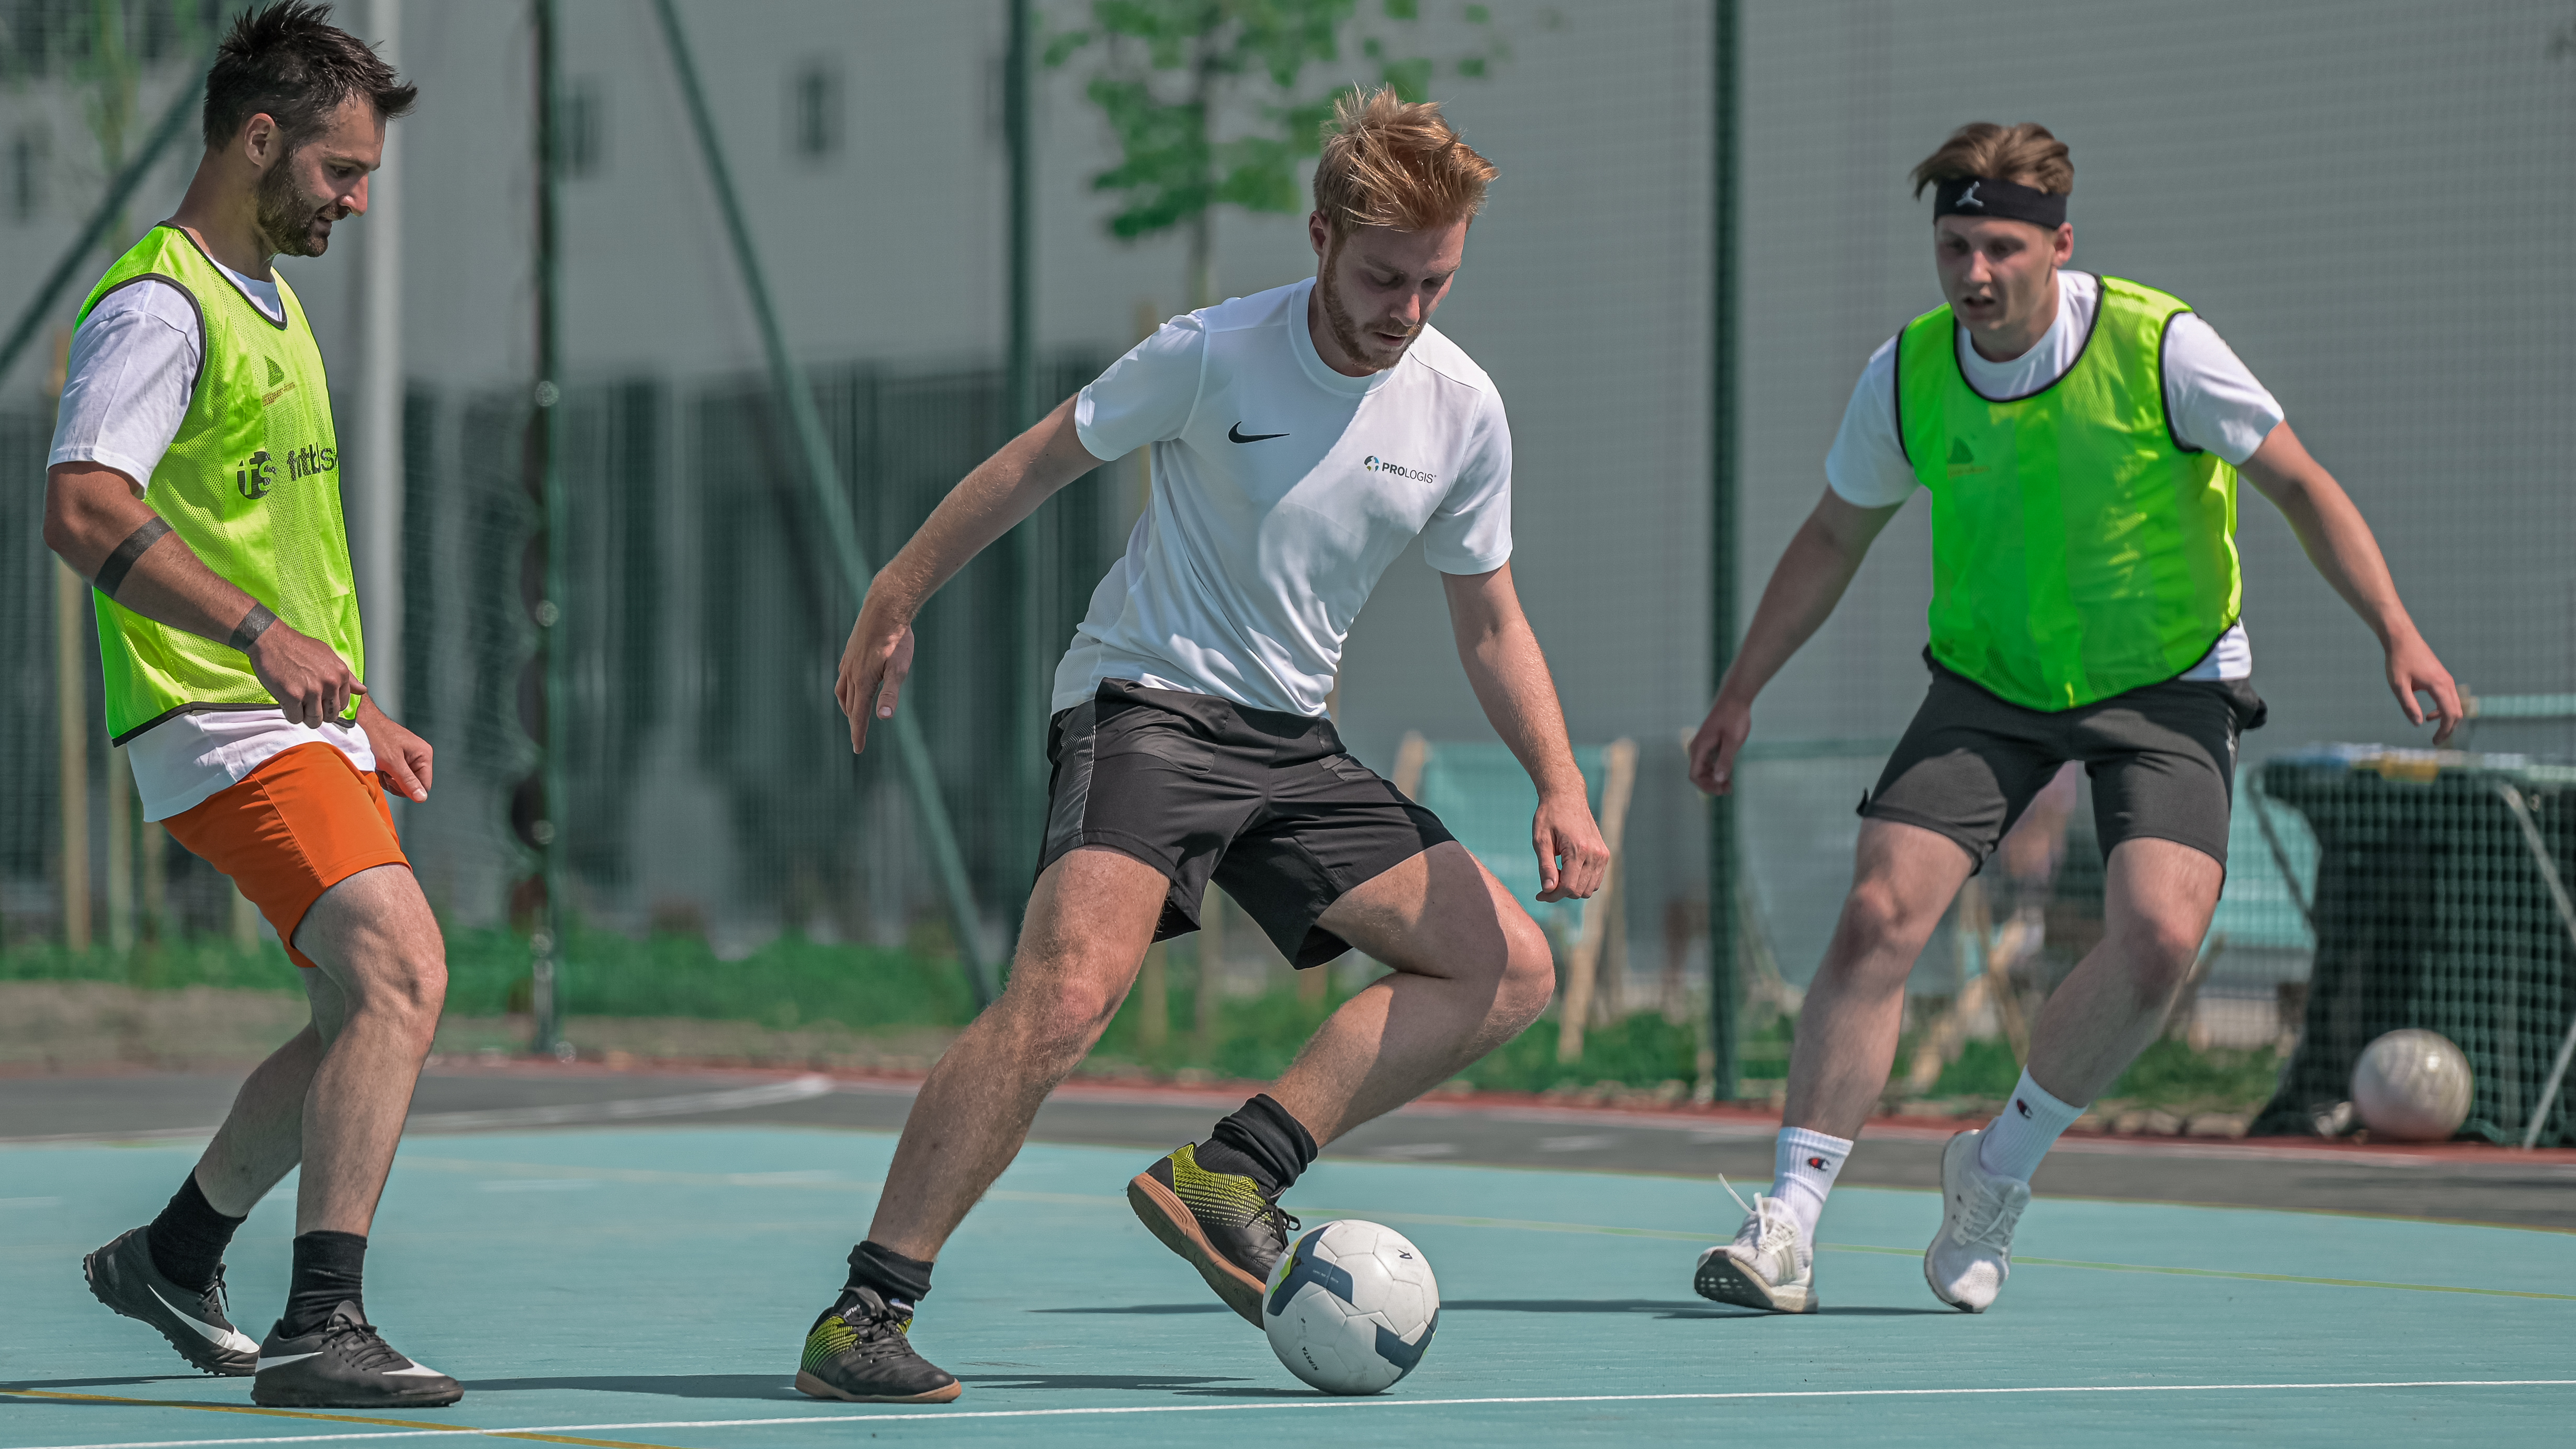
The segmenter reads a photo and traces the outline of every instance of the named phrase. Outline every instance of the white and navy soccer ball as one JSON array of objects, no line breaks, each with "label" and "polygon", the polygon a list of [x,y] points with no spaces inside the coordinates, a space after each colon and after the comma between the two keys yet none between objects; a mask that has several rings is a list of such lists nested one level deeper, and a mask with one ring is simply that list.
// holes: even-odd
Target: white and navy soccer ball
[{"label": "white and navy soccer ball", "polygon": [[1262,1302],[1262,1322],[1275,1353],[1295,1376],[1327,1394],[1377,1394],[1402,1379],[1419,1364],[1436,1330],[1440,1298],[1429,1262],[1409,1240],[1386,1226],[1358,1220],[1334,1220],[1300,1234],[1270,1275]]}]

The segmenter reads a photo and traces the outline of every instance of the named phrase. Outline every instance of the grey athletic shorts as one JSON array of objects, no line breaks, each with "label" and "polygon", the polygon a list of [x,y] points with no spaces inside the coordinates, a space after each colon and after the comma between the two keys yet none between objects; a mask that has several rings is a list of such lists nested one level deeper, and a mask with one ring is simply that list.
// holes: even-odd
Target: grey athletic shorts
[{"label": "grey athletic shorts", "polygon": [[1930,659],[1932,679],[1928,695],[1859,810],[1863,817],[1896,821],[1939,832],[1964,848],[1980,870],[2012,825],[2065,761],[2081,761],[2091,782],[2097,832],[2104,857],[2123,840],[2145,837],[2177,841],[2226,864],[2233,777],[2240,732],[2263,725],[2267,709],[2248,681],[2164,681],[2073,709],[2047,713],[2012,704]]},{"label": "grey athletic shorts", "polygon": [[1452,837],[1438,819],[1347,753],[1329,719],[1243,707],[1214,697],[1109,679],[1090,700],[1055,715],[1050,735],[1050,812],[1038,872],[1081,845],[1109,848],[1160,870],[1172,881],[1155,940],[1197,931],[1204,890],[1213,877],[1299,969],[1331,962],[1350,947],[1314,923],[1346,891]]}]

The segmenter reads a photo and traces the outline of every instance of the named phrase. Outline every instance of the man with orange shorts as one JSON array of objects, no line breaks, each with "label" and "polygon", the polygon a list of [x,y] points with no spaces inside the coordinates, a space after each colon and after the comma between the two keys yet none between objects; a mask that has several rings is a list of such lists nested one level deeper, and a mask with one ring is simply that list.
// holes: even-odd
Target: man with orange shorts
[{"label": "man with orange shorts", "polygon": [[[365,699],[363,646],[339,494],[339,461],[320,351],[293,290],[269,268],[273,255],[320,256],[335,222],[363,212],[388,121],[408,111],[417,91],[313,4],[278,3],[238,19],[206,80],[204,157],[176,214],[135,243],[97,285],[80,314],[49,463],[44,537],[61,559],[94,583],[110,734],[127,749],[146,816],[229,876],[275,927],[309,994],[313,1021],[250,1074],[205,1154],[159,1216],[84,1258],[84,1274],[100,1302],[161,1332],[188,1362],[211,1374],[252,1375],[259,1405],[381,1408],[454,1403],[459,1384],[391,1349],[367,1322],[360,1285],[367,1235],[445,992],[444,943],[397,840],[380,779],[415,801],[427,797],[432,751]],[[223,1249],[255,1202],[302,1165],[287,1308],[264,1342],[254,1342],[227,1319]]]}]

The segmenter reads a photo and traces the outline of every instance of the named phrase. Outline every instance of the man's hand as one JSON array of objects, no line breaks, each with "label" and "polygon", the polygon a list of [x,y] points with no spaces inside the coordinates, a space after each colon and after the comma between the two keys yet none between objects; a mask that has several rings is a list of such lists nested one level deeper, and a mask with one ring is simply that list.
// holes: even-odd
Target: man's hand
[{"label": "man's hand", "polygon": [[382,783],[416,803],[426,801],[431,785],[433,748],[422,738],[389,718],[369,700],[360,704],[357,722],[368,738],[377,762],[377,773]]},{"label": "man's hand", "polygon": [[2427,717],[2417,697],[2419,692],[2432,698],[2438,725],[2431,744],[2437,747],[2447,743],[2465,714],[2453,678],[2419,635],[2410,630],[2391,639],[2387,649],[2387,679],[2410,723],[2421,726]]},{"label": "man's hand", "polygon": [[879,608],[873,598],[863,606],[844,651],[836,683],[835,696],[849,722],[853,752],[862,754],[872,720],[892,718],[913,662],[915,639],[908,622],[887,617],[895,611]]},{"label": "man's hand", "polygon": [[327,644],[300,634],[280,620],[265,627],[246,653],[259,681],[280,704],[288,721],[312,728],[336,719],[347,709],[351,697],[367,693],[344,661]]},{"label": "man's hand", "polygon": [[1557,798],[1543,797],[1533,821],[1533,841],[1539,865],[1541,890],[1535,899],[1541,902],[1591,898],[1601,887],[1611,854],[1580,791]]},{"label": "man's hand", "polygon": [[1688,747],[1689,778],[1704,794],[1725,795],[1731,791],[1733,765],[1750,732],[1750,704],[1740,703],[1721,692]]}]

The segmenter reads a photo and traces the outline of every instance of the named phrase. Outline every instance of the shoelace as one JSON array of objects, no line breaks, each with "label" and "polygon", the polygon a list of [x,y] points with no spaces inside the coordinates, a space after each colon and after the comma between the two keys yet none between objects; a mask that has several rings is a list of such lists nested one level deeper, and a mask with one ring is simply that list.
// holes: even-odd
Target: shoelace
[{"label": "shoelace", "polygon": [[204,1295],[204,1300],[212,1306],[217,1316],[230,1323],[229,1312],[228,1290],[224,1277],[223,1268],[219,1265],[216,1269],[211,1283]]},{"label": "shoelace", "polygon": [[2026,1200],[2018,1203],[2006,1192],[1983,1180],[1978,1180],[1969,1206],[1957,1230],[1957,1237],[1964,1243],[1987,1249],[2008,1260],[2010,1251],[2010,1238]]},{"label": "shoelace", "polygon": [[1281,1226],[1282,1241],[1293,1239],[1302,1228],[1301,1221],[1294,1215],[1281,1208],[1275,1201],[1268,1201],[1255,1217],[1255,1221],[1269,1221]]},{"label": "shoelace", "polygon": [[1777,1249],[1794,1249],[1796,1234],[1795,1223],[1775,1199],[1764,1198],[1757,1194],[1755,1202],[1749,1204],[1721,1173],[1721,1185],[1750,1219],[1739,1232],[1736,1241],[1746,1241],[1749,1233],[1756,1254],[1766,1254]]},{"label": "shoelace", "polygon": [[383,1371],[407,1365],[410,1361],[384,1341],[372,1325],[342,1318],[333,1319],[326,1342],[341,1351],[354,1367],[368,1371]]}]

